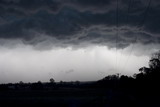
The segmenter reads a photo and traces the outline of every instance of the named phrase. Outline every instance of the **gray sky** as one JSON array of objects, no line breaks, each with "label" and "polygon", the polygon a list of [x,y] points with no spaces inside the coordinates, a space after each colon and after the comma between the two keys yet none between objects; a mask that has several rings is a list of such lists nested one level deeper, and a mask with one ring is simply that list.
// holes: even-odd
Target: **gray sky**
[{"label": "gray sky", "polygon": [[0,0],[0,83],[15,82],[21,81],[30,82],[41,80],[42,81],[49,81],[50,78],[54,78],[57,81],[63,80],[64,81],[71,81],[78,80],[83,81],[98,80],[110,74],[121,73],[121,74],[130,75],[137,73],[139,68],[143,66],[148,66],[148,62],[151,54],[159,50],[160,42],[160,35],[159,37],[160,29],[160,0],[118,0],[118,8],[117,5],[117,0]]}]

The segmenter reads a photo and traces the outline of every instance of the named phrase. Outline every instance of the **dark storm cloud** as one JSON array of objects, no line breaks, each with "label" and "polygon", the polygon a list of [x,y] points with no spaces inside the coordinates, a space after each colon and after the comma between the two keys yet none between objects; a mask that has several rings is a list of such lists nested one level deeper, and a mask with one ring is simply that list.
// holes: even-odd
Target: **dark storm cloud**
[{"label": "dark storm cloud", "polygon": [[[152,0],[152,1],[148,10],[147,7],[150,0],[119,0],[118,20],[119,28],[119,33],[117,37],[116,10],[116,0],[55,0],[0,0],[0,39],[22,39],[25,43],[34,44],[41,42],[48,39],[54,43],[52,44],[65,45],[78,45],[83,44],[87,45],[92,44],[106,45],[110,47],[115,47],[117,42],[118,47],[125,47],[131,44],[136,42],[144,44],[156,43],[159,44],[160,22],[160,2],[157,0]],[[136,41],[136,36],[138,38]]]},{"label": "dark storm cloud", "polygon": [[[34,13],[42,9],[42,10],[44,9],[49,11],[54,12],[58,11],[59,8],[61,4],[62,3],[55,1],[57,0],[0,0],[0,6],[4,11],[5,14],[10,13],[11,13],[22,15],[26,14],[26,15],[30,13]],[[6,12],[8,13],[5,13]]]}]

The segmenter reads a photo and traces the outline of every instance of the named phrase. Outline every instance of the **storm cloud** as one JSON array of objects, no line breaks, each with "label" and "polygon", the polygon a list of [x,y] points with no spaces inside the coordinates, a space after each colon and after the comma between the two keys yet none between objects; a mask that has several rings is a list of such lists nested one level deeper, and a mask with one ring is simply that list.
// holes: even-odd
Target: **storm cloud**
[{"label": "storm cloud", "polygon": [[[0,0],[0,39],[11,40],[15,39],[19,39],[23,42],[29,44],[37,44],[41,42],[48,41],[54,45],[59,46],[77,46],[77,47],[85,45],[105,45],[112,48],[117,46],[119,48],[124,48],[136,42],[143,44],[160,44],[159,30],[160,32],[160,21],[159,17],[160,3],[158,0],[152,0],[150,3],[150,0],[119,0],[118,4],[118,12],[116,7],[117,5],[116,0],[67,0],[69,1],[61,0],[4,0]],[[117,34],[117,21],[116,16],[118,19],[118,37]]]}]

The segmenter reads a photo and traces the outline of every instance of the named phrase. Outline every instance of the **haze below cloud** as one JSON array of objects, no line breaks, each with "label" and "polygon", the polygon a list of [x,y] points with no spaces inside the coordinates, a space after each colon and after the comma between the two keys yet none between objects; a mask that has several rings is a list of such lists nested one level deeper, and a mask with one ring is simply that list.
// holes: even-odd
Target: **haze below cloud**
[{"label": "haze below cloud", "polygon": [[[75,49],[71,47],[61,48],[54,48],[54,47],[48,50],[39,50],[35,49],[32,45],[21,45],[19,43],[16,47],[8,48],[0,46],[0,79],[1,83],[16,82],[22,81],[27,82],[35,82],[39,80],[44,82],[49,81],[50,78],[54,78],[57,81],[77,81],[75,80],[83,81],[87,81],[98,80],[104,77],[104,76],[119,73],[126,75],[132,75],[137,72],[140,67],[149,65],[148,64],[148,59],[149,59],[148,55],[128,55],[131,53],[127,52],[131,49],[127,48],[126,48],[122,50],[118,50],[114,49],[109,49],[108,47],[104,46],[90,46],[88,47]],[[128,63],[127,61],[126,61],[128,58],[129,57]]]}]

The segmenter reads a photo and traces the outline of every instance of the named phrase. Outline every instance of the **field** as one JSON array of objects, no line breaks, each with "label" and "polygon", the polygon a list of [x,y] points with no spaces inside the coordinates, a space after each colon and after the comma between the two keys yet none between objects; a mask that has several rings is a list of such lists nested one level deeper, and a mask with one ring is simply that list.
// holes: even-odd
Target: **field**
[{"label": "field", "polygon": [[28,107],[32,106],[47,107],[89,107],[87,106],[94,107],[110,107],[120,105],[127,106],[125,107],[129,106],[130,103],[133,103],[134,99],[132,95],[128,95],[121,92],[114,91],[109,89],[98,89],[84,88],[86,89],[80,88],[60,88],[62,89],[48,90],[17,90],[1,91],[0,94],[0,101],[1,107],[12,107],[10,106],[19,107]]}]

